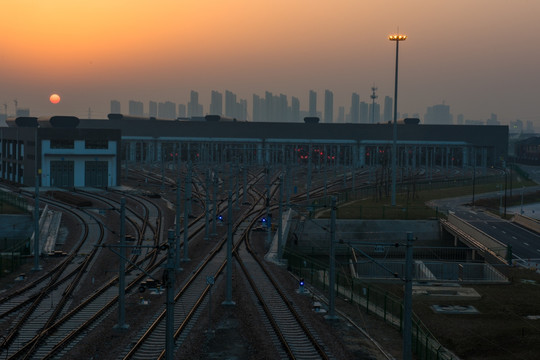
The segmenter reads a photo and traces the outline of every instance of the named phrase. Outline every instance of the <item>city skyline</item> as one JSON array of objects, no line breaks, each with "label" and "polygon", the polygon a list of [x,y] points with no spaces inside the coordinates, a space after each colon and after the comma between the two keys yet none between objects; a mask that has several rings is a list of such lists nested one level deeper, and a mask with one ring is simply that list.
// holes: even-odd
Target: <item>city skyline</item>
[{"label": "city skyline", "polygon": [[[540,78],[536,64],[540,54],[540,45],[528,40],[540,27],[534,16],[540,11],[540,2],[530,1],[478,0],[474,2],[459,0],[449,3],[419,0],[403,3],[384,1],[367,4],[352,0],[343,0],[335,4],[302,0],[293,2],[261,0],[255,3],[241,0],[226,2],[157,0],[153,2],[104,1],[98,0],[88,3],[75,3],[65,0],[52,0],[45,3],[23,0],[4,4],[0,28],[5,36],[0,38],[0,111],[14,114],[14,100],[37,116],[68,114],[83,117],[105,118],[111,98],[125,103],[131,99],[185,102],[193,89],[200,94],[200,103],[209,104],[212,89],[228,89],[251,104],[253,93],[263,97],[265,91],[297,97],[303,110],[308,105],[310,88],[318,92],[318,111],[323,111],[325,89],[333,92],[334,119],[339,119],[341,106],[348,114],[353,92],[359,94],[360,101],[369,102],[369,88],[375,84],[378,89],[380,107],[384,106],[383,96],[393,93],[395,49],[386,36],[399,30],[409,36],[400,46],[400,72],[398,112],[423,115],[428,107],[438,104],[450,104],[454,115],[463,114],[465,119],[486,120],[496,113],[501,124],[517,120],[532,121],[540,127],[540,117],[536,104],[536,88]],[[53,92],[63,97],[59,104],[53,105],[47,100]]]}]

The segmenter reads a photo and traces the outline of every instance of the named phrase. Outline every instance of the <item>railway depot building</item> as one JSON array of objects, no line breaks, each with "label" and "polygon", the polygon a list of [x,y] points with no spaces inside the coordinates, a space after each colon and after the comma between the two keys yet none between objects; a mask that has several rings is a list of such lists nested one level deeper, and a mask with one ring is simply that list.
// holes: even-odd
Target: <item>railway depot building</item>
[{"label": "railway depot building", "polygon": [[[68,116],[55,116],[45,119],[27,117],[8,120],[8,127],[0,128],[1,179],[33,187],[37,176],[42,187],[104,187],[120,185],[121,163],[129,167],[132,163],[147,164],[169,161],[190,161],[205,164],[235,162],[244,166],[264,166],[268,164],[321,166],[332,165],[357,168],[365,166],[389,166],[393,137],[392,123],[366,124],[339,123],[329,124],[307,120],[303,123],[237,121],[213,115],[198,119],[164,120],[109,114],[107,119],[80,119]],[[415,121],[403,121],[397,125],[397,161],[400,168],[435,167],[475,167],[484,168],[503,165],[508,156],[508,126],[466,125],[422,125]]]},{"label": "railway depot building", "polygon": [[[310,163],[315,166],[329,164],[357,167],[386,165],[389,161],[393,139],[393,127],[392,123],[366,124],[340,123],[333,124],[310,122],[307,117],[304,123],[236,121],[212,115],[196,120],[163,120],[125,116],[121,114],[109,114],[108,119],[100,120],[81,120],[79,127],[98,129],[122,129],[122,160],[127,162],[146,163],[179,160],[207,163],[234,161],[244,165],[287,164],[294,165]],[[502,165],[508,155],[508,126],[468,125],[419,125],[417,119],[407,119],[397,125],[398,130],[397,149],[399,166],[413,168],[424,166],[459,167],[477,166],[483,168]]]},{"label": "railway depot building", "polygon": [[86,129],[78,128],[79,119],[71,116],[55,116],[48,118],[22,117],[7,120],[8,127],[0,127],[0,179],[26,186],[35,186],[38,178],[40,186],[49,187],[105,187],[118,185],[118,174],[120,170],[120,163],[118,155],[121,144],[120,130],[108,129]]}]

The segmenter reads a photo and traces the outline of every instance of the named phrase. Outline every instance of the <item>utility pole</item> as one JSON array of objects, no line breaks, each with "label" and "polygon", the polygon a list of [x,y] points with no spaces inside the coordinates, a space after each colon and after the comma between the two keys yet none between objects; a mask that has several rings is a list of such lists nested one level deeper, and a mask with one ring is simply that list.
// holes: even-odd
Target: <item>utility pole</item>
[{"label": "utility pole", "polygon": [[232,190],[229,190],[228,197],[228,203],[227,226],[227,252],[226,275],[226,299],[222,303],[222,305],[235,305],[235,303],[232,299],[232,245],[233,241],[232,230]]},{"label": "utility pole", "polygon": [[35,179],[35,192],[34,215],[34,266],[32,271],[38,271],[43,270],[39,263],[40,249],[40,229],[39,222],[40,218],[39,205],[39,175],[37,175]]},{"label": "utility pole", "polygon": [[120,218],[120,246],[119,253],[120,251],[119,262],[119,291],[118,300],[119,306],[118,319],[118,323],[114,327],[115,329],[124,330],[129,328],[129,325],[125,323],[125,261],[126,257],[125,234],[125,206],[126,202],[125,198],[121,198]]},{"label": "utility pole", "polygon": [[210,169],[206,169],[205,185],[206,183],[205,190],[205,197],[206,195],[205,204],[205,234],[204,238],[205,240],[209,240],[209,208],[210,198],[209,194],[210,180]]},{"label": "utility pole", "polygon": [[336,197],[332,197],[331,208],[331,221],[330,230],[331,234],[330,245],[330,262],[329,285],[329,311],[325,318],[325,319],[330,320],[336,320],[338,319],[335,313],[335,292],[336,288],[335,281],[335,253],[336,231]]},{"label": "utility pole", "polygon": [[183,245],[184,249],[183,254],[183,262],[189,262],[188,251],[188,244],[189,236],[188,232],[190,207],[190,193],[189,189],[191,185],[191,169],[190,162],[188,162],[188,166],[190,167],[188,171],[188,175],[186,179],[184,194],[185,192],[184,213],[184,224]]},{"label": "utility pole", "polygon": [[166,356],[166,360],[173,360],[174,358],[174,300],[175,270],[175,262],[174,245],[175,234],[173,229],[169,229],[168,234],[168,252],[166,268],[164,275],[164,280],[166,287]]},{"label": "utility pole", "polygon": [[218,179],[216,174],[214,172],[213,183],[213,201],[212,214],[213,218],[212,225],[212,231],[211,236],[213,237],[217,236],[216,226],[217,218],[216,208],[217,206],[217,195]]},{"label": "utility pole", "polygon": [[407,232],[406,253],[406,265],[405,286],[404,303],[403,338],[403,360],[412,360],[412,285],[413,253],[413,232]]},{"label": "utility pole", "polygon": [[282,221],[283,213],[283,186],[284,182],[283,179],[283,175],[280,175],[279,180],[279,185],[280,189],[279,196],[279,205],[278,226],[278,259],[281,260],[282,252],[282,245],[283,247],[282,241],[283,241],[282,237],[283,237],[282,233],[283,219]]},{"label": "utility pole", "polygon": [[180,226],[181,198],[181,180],[179,176],[177,179],[176,203],[175,229],[176,251],[176,263],[178,272],[184,270],[180,266]]}]

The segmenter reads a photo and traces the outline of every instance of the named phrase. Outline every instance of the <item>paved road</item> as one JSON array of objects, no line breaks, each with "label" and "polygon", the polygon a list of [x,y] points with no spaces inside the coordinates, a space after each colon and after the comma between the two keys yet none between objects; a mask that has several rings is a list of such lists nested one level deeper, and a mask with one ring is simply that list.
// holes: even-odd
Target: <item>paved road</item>
[{"label": "paved road", "polygon": [[[440,211],[451,212],[480,230],[504,244],[512,247],[513,257],[532,266],[538,265],[540,269],[540,235],[524,228],[509,221],[505,220],[483,211],[479,208],[474,208],[467,204],[471,204],[472,196],[467,196],[456,198],[435,200],[430,202],[430,206],[437,206]],[[524,214],[529,216],[536,213],[540,219],[540,204],[530,204],[524,207]],[[523,169],[528,171],[532,178],[538,183],[540,183],[540,167],[528,167]],[[499,197],[498,192],[496,192],[481,194],[476,195],[475,199]],[[535,192],[540,190],[540,185],[523,189],[515,190],[521,192],[523,190],[524,196],[528,193]],[[521,212],[521,207],[508,208],[506,213],[513,211],[517,213]]]},{"label": "paved road", "polygon": [[455,211],[455,215],[466,221],[480,230],[504,244],[512,246],[512,252],[515,259],[531,262],[540,262],[540,234],[535,233],[511,222],[497,217],[485,212],[477,210],[459,208]]}]

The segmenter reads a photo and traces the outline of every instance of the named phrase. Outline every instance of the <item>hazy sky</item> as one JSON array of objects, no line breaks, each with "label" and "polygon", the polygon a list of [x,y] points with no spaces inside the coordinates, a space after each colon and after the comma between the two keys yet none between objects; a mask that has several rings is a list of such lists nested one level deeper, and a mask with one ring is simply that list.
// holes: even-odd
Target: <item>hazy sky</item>
[{"label": "hazy sky", "polygon": [[[494,112],[504,124],[514,119],[531,120],[539,127],[540,41],[534,37],[540,33],[540,0],[411,0],[407,1],[313,0],[94,0],[24,0],[10,1],[4,0],[1,7],[0,36],[0,112],[4,112],[2,104],[8,104],[8,113],[13,113],[16,98],[20,107],[30,108],[33,116],[65,114],[87,117],[89,107],[94,118],[104,118],[109,111],[111,99],[119,99],[126,114],[128,99],[144,101],[146,111],[149,100],[187,103],[190,90],[197,90],[207,112],[211,90],[230,90],[248,101],[250,117],[252,94],[264,95],[264,90],[299,97],[302,109],[307,109],[310,88],[318,92],[318,110],[323,111],[324,89],[334,91],[334,110],[343,105],[349,113],[351,92],[358,92],[362,101],[368,101],[372,84],[378,87],[380,100],[394,92],[395,43],[386,40],[388,35],[399,30],[409,36],[400,46],[398,111],[402,113],[418,113],[423,117],[427,106],[443,103],[449,105],[454,118],[461,113],[466,119],[485,120]],[[53,91],[59,93],[63,100],[57,105],[49,104],[48,97]]]}]

